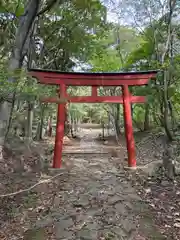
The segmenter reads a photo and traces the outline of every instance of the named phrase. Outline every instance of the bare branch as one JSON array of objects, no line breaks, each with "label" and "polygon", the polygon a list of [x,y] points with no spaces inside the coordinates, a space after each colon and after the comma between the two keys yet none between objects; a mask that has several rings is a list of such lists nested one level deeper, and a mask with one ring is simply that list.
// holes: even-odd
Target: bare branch
[{"label": "bare branch", "polygon": [[26,189],[21,190],[14,192],[6,194],[0,195],[0,198],[9,197],[17,195],[22,193],[31,191],[33,189],[37,186],[44,183],[48,183],[51,182],[51,181],[59,176],[63,175],[65,173],[60,173],[50,178],[43,180],[41,180],[35,184],[30,187]]}]

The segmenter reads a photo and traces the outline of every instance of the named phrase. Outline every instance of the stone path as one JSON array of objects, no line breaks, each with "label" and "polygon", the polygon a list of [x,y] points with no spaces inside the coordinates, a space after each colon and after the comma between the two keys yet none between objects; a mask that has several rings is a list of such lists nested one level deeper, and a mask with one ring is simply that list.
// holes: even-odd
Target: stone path
[{"label": "stone path", "polygon": [[[55,195],[53,200],[51,213],[47,213],[36,222],[36,228],[41,229],[49,224],[53,222],[54,230],[54,237],[48,238],[25,238],[28,239],[40,239],[79,240],[135,240],[164,239],[156,228],[153,221],[153,217],[150,213],[148,207],[136,193],[127,179],[124,171],[121,166],[117,169],[114,165],[110,155],[100,154],[94,155],[86,154],[82,155],[72,156],[72,161],[74,162],[74,166],[69,175]],[[98,150],[103,153],[103,145],[94,141],[94,135],[88,134],[88,139],[86,133],[82,134],[81,148],[82,152],[88,149],[94,151]]]}]

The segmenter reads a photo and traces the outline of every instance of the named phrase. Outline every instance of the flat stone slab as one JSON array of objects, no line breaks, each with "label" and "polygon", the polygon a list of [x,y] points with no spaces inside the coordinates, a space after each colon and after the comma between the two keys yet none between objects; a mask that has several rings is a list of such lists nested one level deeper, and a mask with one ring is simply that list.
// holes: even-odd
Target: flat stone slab
[{"label": "flat stone slab", "polygon": [[91,155],[98,154],[110,154],[107,150],[106,152],[104,151],[100,151],[94,150],[96,151],[90,150],[82,150],[84,151],[80,150],[64,150],[62,154],[82,154],[80,155],[85,154],[93,154]]}]

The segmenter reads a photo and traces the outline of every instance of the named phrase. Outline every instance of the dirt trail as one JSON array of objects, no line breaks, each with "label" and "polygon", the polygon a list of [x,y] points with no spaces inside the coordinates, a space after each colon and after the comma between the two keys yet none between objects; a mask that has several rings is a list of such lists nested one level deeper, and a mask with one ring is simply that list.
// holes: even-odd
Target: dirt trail
[{"label": "dirt trail", "polygon": [[[70,174],[73,174],[69,180],[68,185],[72,191],[68,201],[71,207],[66,210],[69,212],[68,216],[70,216],[72,211],[77,219],[77,223],[79,220],[83,226],[80,230],[76,232],[76,236],[74,239],[108,239],[125,239],[129,240],[152,239],[164,239],[156,228],[153,221],[153,217],[150,213],[147,207],[131,186],[127,179],[122,165],[120,164],[118,169],[114,166],[114,161],[117,162],[117,159],[111,158],[111,154],[107,154],[107,147],[101,143],[96,141],[96,139],[99,133],[98,130],[90,130],[84,129],[81,133],[80,147],[82,152],[92,151],[93,155],[88,154],[88,155],[77,156],[76,158],[72,157],[74,160],[74,167]],[[122,164],[124,160],[124,145],[121,146]],[[73,205],[79,209],[76,215],[73,209]],[[66,235],[67,231],[63,229],[65,239],[68,239]],[[71,235],[69,239],[73,239]],[[61,228],[61,222],[59,227]],[[119,156],[118,159],[120,161]]]},{"label": "dirt trail", "polygon": [[[18,224],[18,229],[14,227],[13,232],[9,238],[3,238],[11,240],[20,239],[31,240],[39,240],[53,239],[66,240],[149,240],[153,239],[157,240],[166,239],[159,232],[153,220],[154,216],[152,215],[145,202],[138,196],[128,180],[122,165],[120,164],[118,170],[114,163],[117,159],[112,158],[110,154],[106,154],[106,147],[95,139],[99,131],[84,130],[80,133],[81,137],[80,146],[82,154],[71,155],[69,160],[73,162],[73,167],[68,174],[66,173],[49,184],[43,184],[35,189],[33,194],[26,194],[26,202],[28,200],[28,206],[24,206],[25,197],[23,197],[22,205],[18,213],[10,220],[17,226]],[[94,154],[86,154],[86,150],[94,152]],[[4,227],[9,223],[4,223],[3,232],[8,229]],[[67,146],[65,150],[70,152],[71,148]]]}]

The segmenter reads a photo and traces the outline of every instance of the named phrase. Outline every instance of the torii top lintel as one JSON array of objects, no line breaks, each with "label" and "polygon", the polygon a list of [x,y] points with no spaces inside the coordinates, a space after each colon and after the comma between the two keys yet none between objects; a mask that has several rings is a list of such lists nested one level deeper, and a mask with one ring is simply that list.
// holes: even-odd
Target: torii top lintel
[{"label": "torii top lintel", "polygon": [[64,72],[48,70],[36,69],[29,69],[29,74],[33,77],[37,78],[39,83],[43,84],[58,85],[64,84],[68,86],[112,86],[129,85],[133,86],[140,85],[146,85],[150,79],[155,77],[158,71],[154,70],[150,71],[128,72],[115,72],[111,73],[111,72],[106,73],[74,72]]}]

